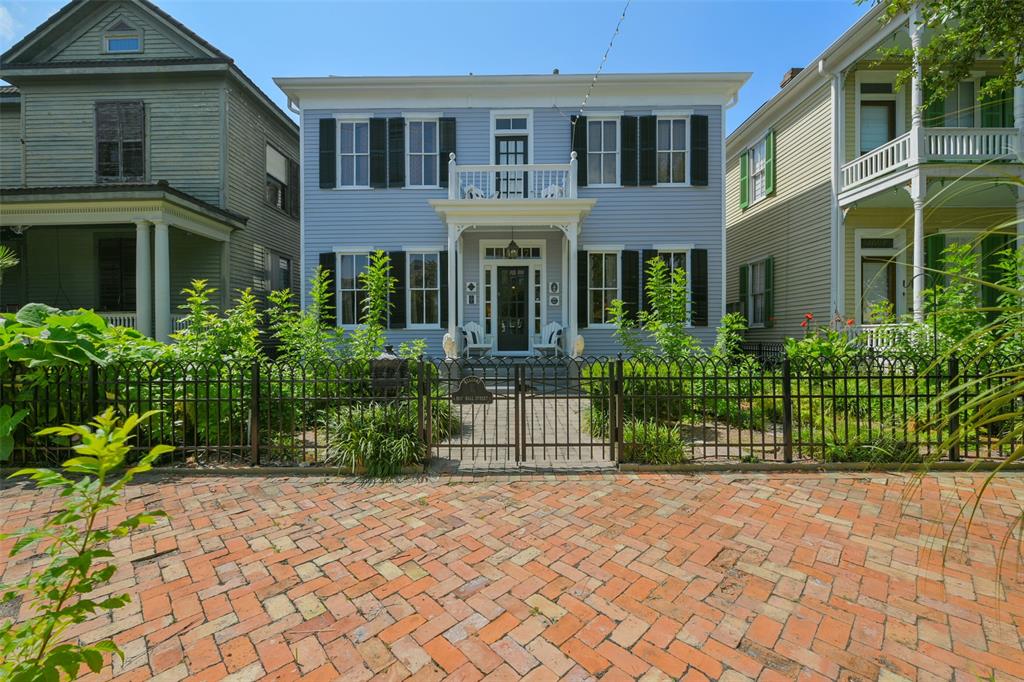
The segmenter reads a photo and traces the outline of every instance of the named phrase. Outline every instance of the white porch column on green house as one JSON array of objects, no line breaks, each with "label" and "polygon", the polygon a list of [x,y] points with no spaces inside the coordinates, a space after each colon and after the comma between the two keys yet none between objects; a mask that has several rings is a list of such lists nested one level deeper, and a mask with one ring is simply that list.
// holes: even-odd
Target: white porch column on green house
[{"label": "white porch column on green house", "polygon": [[141,333],[150,337],[153,333],[152,291],[151,256],[151,222],[143,220],[136,220],[136,270],[135,274],[136,322],[136,329]]},{"label": "white porch column on green house", "polygon": [[458,239],[456,228],[448,224],[447,245],[449,264],[447,275],[448,279],[448,332],[452,338],[457,340],[457,328],[459,324],[457,309],[457,302],[460,295],[460,290],[458,286],[456,261]]},{"label": "white porch column on green house", "polygon": [[167,223],[157,222],[154,226],[154,275],[153,279],[154,301],[155,335],[156,340],[166,343],[170,341],[171,325],[170,292],[169,261],[169,227]]},{"label": "white porch column on green house", "polygon": [[586,296],[586,292],[578,291],[578,226],[574,224],[569,226],[567,233],[568,245],[568,261],[569,265],[568,284],[563,293],[563,303],[566,307],[568,320],[568,333],[566,337],[564,351],[571,356],[575,347],[578,333],[578,300],[578,296]]},{"label": "white porch column on green house", "polygon": [[925,179],[919,175],[912,180],[910,192],[913,203],[914,218],[913,241],[913,314],[916,321],[923,322],[924,316],[924,292],[926,279],[924,256],[924,211]]}]

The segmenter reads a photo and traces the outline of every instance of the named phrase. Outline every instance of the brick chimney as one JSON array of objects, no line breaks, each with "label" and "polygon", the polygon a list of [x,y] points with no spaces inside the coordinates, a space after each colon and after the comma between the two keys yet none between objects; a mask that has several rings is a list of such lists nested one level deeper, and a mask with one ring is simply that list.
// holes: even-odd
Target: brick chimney
[{"label": "brick chimney", "polygon": [[792,67],[785,73],[780,85],[780,89],[783,88],[794,78],[803,70],[803,67]]}]

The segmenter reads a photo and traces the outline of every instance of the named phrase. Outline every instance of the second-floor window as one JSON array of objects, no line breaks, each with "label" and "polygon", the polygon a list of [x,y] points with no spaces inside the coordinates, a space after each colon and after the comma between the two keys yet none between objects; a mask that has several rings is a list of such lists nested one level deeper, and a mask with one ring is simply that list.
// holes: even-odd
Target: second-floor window
[{"label": "second-floor window", "polygon": [[659,118],[657,122],[657,183],[662,184],[686,184],[686,158],[688,143],[687,134],[688,120],[684,118]]},{"label": "second-floor window", "polygon": [[618,156],[618,119],[600,120],[588,120],[587,143],[588,185],[615,185],[619,183],[618,176],[619,165]]},{"label": "second-floor window", "polygon": [[294,217],[298,216],[299,193],[298,188],[298,164],[277,151],[274,147],[266,145],[266,173],[265,196],[267,203],[285,212]]},{"label": "second-floor window", "polygon": [[766,138],[763,138],[750,149],[748,157],[749,169],[749,180],[750,202],[753,203],[763,199],[766,195],[766,171],[767,149]]},{"label": "second-floor window", "polygon": [[436,120],[425,120],[423,121],[409,121],[408,126],[408,187],[436,187],[438,183],[438,124]]},{"label": "second-floor window", "polygon": [[113,101],[96,103],[96,171],[98,182],[116,182],[139,181],[145,179],[145,111],[143,101]]},{"label": "second-floor window", "polygon": [[369,121],[341,121],[339,125],[340,145],[340,178],[339,187],[369,187]]}]

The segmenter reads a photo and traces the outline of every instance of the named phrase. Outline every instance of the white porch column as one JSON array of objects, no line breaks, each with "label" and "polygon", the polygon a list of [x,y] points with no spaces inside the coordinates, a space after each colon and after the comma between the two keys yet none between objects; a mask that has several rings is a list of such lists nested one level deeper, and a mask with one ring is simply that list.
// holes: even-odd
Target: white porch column
[{"label": "white porch column", "polygon": [[586,292],[577,291],[578,277],[578,226],[572,223],[569,227],[568,235],[568,284],[564,292],[563,299],[568,319],[568,331],[564,349],[567,354],[572,354],[578,333],[578,296],[586,296]]},{"label": "white porch column", "polygon": [[149,337],[153,333],[152,298],[151,247],[151,223],[143,220],[135,221],[136,227],[136,261],[135,284],[136,311],[136,330]]},{"label": "white porch column", "polygon": [[457,331],[456,329],[459,323],[457,309],[457,303],[459,296],[459,289],[457,284],[456,269],[455,265],[456,259],[458,240],[455,227],[449,224],[448,227],[447,244],[447,248],[449,256],[448,279],[448,332],[455,340]]},{"label": "white porch column", "polygon": [[231,278],[230,245],[230,241],[226,240],[220,243],[220,272],[221,306],[222,310],[227,310],[230,306]]},{"label": "white porch column", "polygon": [[[922,151],[923,98],[922,77],[922,67],[918,59],[923,29],[923,25],[920,21],[920,11],[916,4],[910,11],[908,20],[909,36],[914,56],[914,61],[911,85],[911,113],[910,164],[915,165],[920,162]],[[917,309],[915,304],[915,314]]]},{"label": "white porch column", "polygon": [[165,343],[170,341],[171,325],[169,268],[169,228],[167,223],[159,222],[154,224],[154,302],[155,336],[157,340]]},{"label": "white porch column", "polygon": [[924,290],[927,279],[925,270],[924,255],[924,178],[919,176],[912,181],[910,194],[913,202],[914,218],[913,245],[913,313],[915,321],[922,322],[924,318]]}]

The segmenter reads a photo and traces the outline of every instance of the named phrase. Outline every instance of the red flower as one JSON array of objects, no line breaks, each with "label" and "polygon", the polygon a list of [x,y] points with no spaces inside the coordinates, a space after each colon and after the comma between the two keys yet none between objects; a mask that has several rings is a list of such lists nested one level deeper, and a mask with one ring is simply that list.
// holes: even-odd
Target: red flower
[{"label": "red flower", "polygon": [[847,325],[849,326],[853,326],[855,322],[853,318],[847,320]]},{"label": "red flower", "polygon": [[801,327],[805,328],[808,326],[808,322],[807,320],[803,320],[800,325]]},{"label": "red flower", "polygon": [[813,313],[806,313],[805,316],[806,319],[809,320],[813,319]]}]

